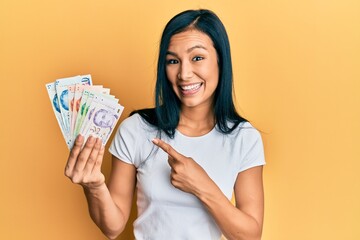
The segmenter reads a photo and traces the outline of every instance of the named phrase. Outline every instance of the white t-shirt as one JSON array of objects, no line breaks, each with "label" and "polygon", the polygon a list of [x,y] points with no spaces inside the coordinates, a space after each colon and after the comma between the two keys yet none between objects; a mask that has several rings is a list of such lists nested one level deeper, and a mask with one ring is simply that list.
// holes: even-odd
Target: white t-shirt
[{"label": "white t-shirt", "polygon": [[176,131],[173,139],[169,138],[164,132],[160,133],[155,127],[149,124],[138,114],[134,115],[124,120],[119,127],[109,150],[115,156],[125,162],[134,165],[137,170],[137,200],[138,216],[134,223],[134,235],[137,240],[187,240],[209,240],[214,239],[218,240],[221,236],[221,232],[214,220],[199,200],[193,195],[175,188],[170,181],[170,167],[167,161],[168,157],[166,153],[153,144],[151,140],[159,137],[172,146],[175,150],[184,155],[192,158],[206,171],[209,176],[219,187],[229,200],[231,199],[234,185],[238,173],[247,169],[265,164],[263,146],[261,136],[258,131],[247,122],[241,123],[231,134],[223,134],[215,128],[205,135],[198,137],[188,137]]}]

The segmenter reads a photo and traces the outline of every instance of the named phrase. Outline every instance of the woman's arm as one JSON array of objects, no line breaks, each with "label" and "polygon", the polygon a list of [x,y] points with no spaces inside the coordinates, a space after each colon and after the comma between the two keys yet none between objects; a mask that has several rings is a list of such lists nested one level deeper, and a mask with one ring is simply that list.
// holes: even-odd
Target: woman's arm
[{"label": "woman's arm", "polygon": [[76,141],[74,146],[70,153],[65,171],[65,175],[70,178],[72,182],[82,186],[86,197],[91,218],[106,236],[111,239],[115,239],[123,230],[129,217],[135,185],[135,177],[136,171],[134,166],[125,163],[113,157],[113,164],[109,181],[108,188],[105,183],[105,178],[101,171],[101,167],[104,151],[100,139],[90,137],[82,150],[81,147],[83,144],[83,137],[79,136]]},{"label": "woman's arm", "polygon": [[212,215],[225,236],[229,240],[233,239],[242,240],[260,240],[262,232],[264,209],[264,200],[262,174],[262,166],[258,166],[249,169],[238,174],[234,189],[236,203],[236,207],[231,204],[231,203],[221,191],[214,182],[209,188],[202,191],[198,194],[198,198],[202,201]]}]

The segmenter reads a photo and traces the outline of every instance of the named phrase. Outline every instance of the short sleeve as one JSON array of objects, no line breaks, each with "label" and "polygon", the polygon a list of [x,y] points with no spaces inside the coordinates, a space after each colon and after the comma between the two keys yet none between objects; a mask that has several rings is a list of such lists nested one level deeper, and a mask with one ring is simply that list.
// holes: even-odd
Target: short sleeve
[{"label": "short sleeve", "polygon": [[136,131],[137,125],[134,117],[129,117],[122,122],[118,128],[109,149],[110,153],[119,159],[125,162],[130,164],[137,165],[136,158],[137,146],[136,135]]},{"label": "short sleeve", "polygon": [[258,130],[254,129],[256,128],[250,127],[252,128],[246,128],[241,131],[245,131],[242,141],[241,156],[240,166],[238,172],[241,172],[253,167],[264,165],[266,164],[265,160],[263,143],[262,140],[261,135]]}]

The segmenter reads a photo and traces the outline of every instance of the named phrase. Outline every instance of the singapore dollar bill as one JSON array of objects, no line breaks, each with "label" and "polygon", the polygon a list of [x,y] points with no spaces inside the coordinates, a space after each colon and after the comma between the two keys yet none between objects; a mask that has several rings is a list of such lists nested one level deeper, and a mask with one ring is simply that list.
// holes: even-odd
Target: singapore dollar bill
[{"label": "singapore dollar bill", "polygon": [[87,75],[82,75],[66,78],[57,79],[56,81],[46,84],[46,88],[49,96],[52,108],[64,139],[68,148],[71,149],[78,134],[82,134],[87,139],[90,135],[101,138],[104,146],[108,140],[120,117],[124,107],[119,104],[115,96],[110,95],[110,89],[104,88],[100,85],[92,85],[92,80],[91,75]]}]

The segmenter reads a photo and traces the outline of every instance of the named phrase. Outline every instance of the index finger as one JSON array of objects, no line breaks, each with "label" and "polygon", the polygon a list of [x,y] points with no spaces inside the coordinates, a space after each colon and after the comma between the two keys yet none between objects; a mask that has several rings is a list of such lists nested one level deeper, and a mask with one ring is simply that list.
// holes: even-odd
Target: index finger
[{"label": "index finger", "polygon": [[185,156],[181,154],[174,149],[173,150],[172,146],[161,140],[156,138],[155,137],[152,141],[155,145],[159,147],[163,150],[170,156],[174,159],[176,160],[180,160],[180,159],[185,157]]}]

